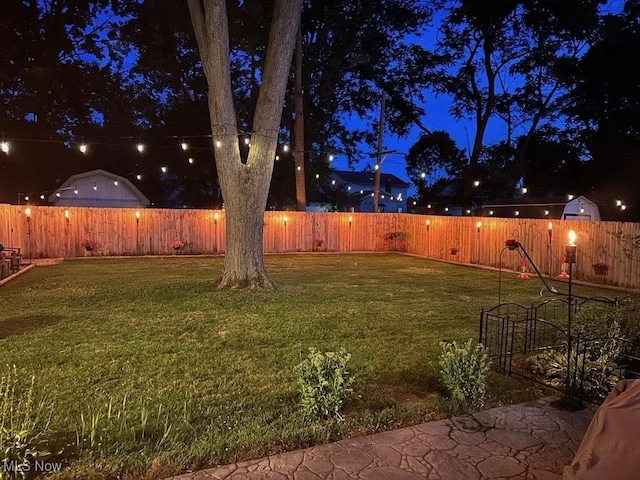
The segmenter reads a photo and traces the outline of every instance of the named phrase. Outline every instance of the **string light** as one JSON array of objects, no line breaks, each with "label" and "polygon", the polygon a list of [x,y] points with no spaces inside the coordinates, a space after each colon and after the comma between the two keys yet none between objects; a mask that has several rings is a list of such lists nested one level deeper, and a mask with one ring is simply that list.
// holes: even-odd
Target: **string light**
[{"label": "string light", "polygon": [[75,195],[78,195],[79,193],[77,189],[75,189],[74,192]]},{"label": "string light", "polygon": [[523,194],[526,194],[528,192],[528,188],[524,187],[523,186],[521,190]]},{"label": "string light", "polygon": [[489,213],[490,216],[493,216],[494,215],[494,211],[492,210],[490,210]]},{"label": "string light", "polygon": [[194,164],[194,160],[191,156],[188,160],[189,164]]},{"label": "string light", "polygon": [[480,181],[479,180],[475,180],[473,184],[474,184],[475,187],[478,187],[480,185]]},{"label": "string light", "polygon": [[118,186],[118,181],[116,180],[113,182],[115,186]]},{"label": "string light", "polygon": [[137,176],[136,174],[136,178],[138,181],[142,180],[142,175],[138,174]]},{"label": "string light", "polygon": [[276,155],[275,158],[276,162],[277,161],[280,159],[279,155]]},{"label": "string light", "polygon": [[181,145],[182,150],[185,151],[188,149],[188,144],[184,142],[182,142]]},{"label": "string light", "polygon": [[220,140],[216,140],[215,142],[215,146],[218,148],[220,148],[222,146],[222,142]]},{"label": "string light", "polygon": [[515,216],[519,216],[520,214],[520,213],[517,209],[514,213]]},{"label": "string light", "polygon": [[420,175],[421,178],[424,179],[426,178],[426,174],[425,172],[421,172]]},{"label": "string light", "polygon": [[319,179],[320,177],[319,173],[318,175],[317,173],[315,176],[316,179]]},{"label": "string light", "polygon": [[431,203],[430,205],[429,203],[427,206],[428,209],[431,209],[432,207]]},{"label": "string light", "polygon": [[167,171],[167,167],[166,166],[162,166],[161,168],[161,172],[164,173],[168,172]]},{"label": "string light", "polygon": [[61,193],[60,192],[56,192],[56,197],[60,198],[61,197]]},{"label": "string light", "polygon": [[290,151],[289,150],[289,146],[285,144],[283,147],[283,151],[286,152]]},{"label": "string light", "polygon": [[297,170],[300,171],[301,170],[301,166],[297,166]]},{"label": "string light", "polygon": [[379,166],[377,163],[374,168],[376,171],[379,170]]},{"label": "string light", "polygon": [[544,210],[544,215],[547,216],[548,216],[550,212],[548,211],[550,210]]},{"label": "string light", "polygon": [[145,145],[140,143],[138,144],[137,144],[136,148],[139,153],[143,153],[145,149]]},{"label": "string light", "polygon": [[244,140],[245,145],[249,145],[250,144],[250,140],[247,136]]},{"label": "string light", "polygon": [[98,190],[98,188],[96,184],[93,185],[93,190],[96,191]]},{"label": "string light", "polygon": [[334,181],[333,179],[331,182],[332,185],[335,185],[336,183],[335,179]]},{"label": "string light", "polygon": [[9,143],[5,141],[1,141],[3,142],[0,142],[0,148],[4,153],[8,154],[10,149]]},{"label": "string light", "polygon": [[573,194],[568,194],[568,199],[569,201],[573,200],[574,196]]},{"label": "string light", "polygon": [[25,195],[24,197],[25,201],[29,201],[29,196]]},{"label": "string light", "polygon": [[622,201],[620,200],[616,200],[616,205],[617,207],[621,207],[622,205]]},{"label": "string light", "polygon": [[40,199],[43,200],[45,199],[45,195],[43,193],[41,196],[40,194]]},{"label": "string light", "polygon": [[328,160],[329,158],[329,162],[332,162],[334,159],[334,155],[332,154],[330,154]]},{"label": "string light", "polygon": [[80,144],[79,149],[81,153],[86,154],[88,148],[86,144],[85,143],[81,143],[83,144]]}]

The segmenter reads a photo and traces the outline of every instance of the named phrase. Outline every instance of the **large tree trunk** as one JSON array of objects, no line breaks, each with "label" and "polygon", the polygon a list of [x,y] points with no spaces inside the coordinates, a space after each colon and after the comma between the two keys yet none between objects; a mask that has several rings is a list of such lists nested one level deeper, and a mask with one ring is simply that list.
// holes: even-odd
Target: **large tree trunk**
[{"label": "large tree trunk", "polygon": [[252,126],[251,145],[247,160],[244,164],[240,156],[236,111],[233,103],[230,72],[228,21],[225,0],[187,0],[203,67],[209,88],[209,105],[213,142],[216,154],[216,165],[226,212],[226,247],[223,276],[218,289],[273,287],[263,263],[263,217],[269,190],[288,75],[290,68],[302,6],[302,0],[275,0],[263,75]]}]

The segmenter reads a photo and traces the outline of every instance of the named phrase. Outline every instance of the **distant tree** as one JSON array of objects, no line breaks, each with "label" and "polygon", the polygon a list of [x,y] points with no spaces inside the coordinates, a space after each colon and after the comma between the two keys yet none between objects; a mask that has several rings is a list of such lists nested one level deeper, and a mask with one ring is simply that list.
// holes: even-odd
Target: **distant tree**
[{"label": "distant tree", "polygon": [[523,162],[530,139],[543,122],[555,120],[560,112],[562,89],[557,77],[557,68],[566,57],[575,58],[584,52],[590,31],[597,22],[597,10],[601,0],[573,0],[569,2],[544,2],[524,0],[502,0],[488,4],[463,0],[440,0],[434,6],[443,14],[437,42],[431,55],[424,56],[424,68],[431,73],[423,77],[427,84],[437,95],[446,94],[452,98],[450,112],[456,118],[468,118],[474,120],[475,128],[463,173],[465,198],[469,199],[474,193],[474,181],[479,177],[486,133],[490,121],[500,118],[506,123],[506,136],[504,145],[510,148],[511,161],[505,166],[510,173],[509,180],[513,184],[522,176]]},{"label": "distant tree", "polygon": [[189,0],[188,4],[203,67],[209,88],[209,111],[214,144],[218,152],[216,166],[226,210],[226,249],[223,275],[218,288],[265,288],[273,286],[264,266],[263,255],[263,219],[276,152],[282,109],[302,6],[302,0],[275,0],[264,66],[261,76],[262,82],[252,123],[251,145],[246,161],[240,155],[237,118],[232,93],[228,18],[225,0]]},{"label": "distant tree", "polygon": [[640,176],[640,84],[636,75],[640,68],[640,2],[636,0],[627,0],[621,13],[607,14],[598,30],[598,39],[584,56],[567,66],[563,77],[570,92],[567,96],[565,112],[571,118],[575,136],[590,159],[585,165],[584,175],[589,182],[589,190],[608,195],[613,203],[615,197],[624,199],[628,207],[633,204],[637,208],[627,208],[626,217],[640,218],[640,196],[634,183],[628,180]]}]

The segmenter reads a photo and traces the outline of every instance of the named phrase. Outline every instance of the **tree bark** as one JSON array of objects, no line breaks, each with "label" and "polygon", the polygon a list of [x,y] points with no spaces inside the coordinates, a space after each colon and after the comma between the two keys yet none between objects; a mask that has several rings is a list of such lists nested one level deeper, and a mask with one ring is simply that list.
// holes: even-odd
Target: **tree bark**
[{"label": "tree bark", "polygon": [[233,102],[230,71],[228,20],[225,0],[187,0],[203,67],[209,88],[209,108],[217,170],[226,213],[226,248],[223,274],[218,289],[271,288],[273,284],[266,272],[263,259],[263,217],[269,190],[288,75],[290,68],[302,6],[302,0],[275,0],[261,86],[254,115],[249,154],[245,164],[242,160],[240,154],[236,112]]}]

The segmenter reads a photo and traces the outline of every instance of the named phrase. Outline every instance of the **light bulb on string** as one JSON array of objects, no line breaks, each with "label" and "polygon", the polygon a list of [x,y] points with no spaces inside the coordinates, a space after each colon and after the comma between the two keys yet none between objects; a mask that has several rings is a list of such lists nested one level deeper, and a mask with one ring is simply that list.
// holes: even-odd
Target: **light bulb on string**
[{"label": "light bulb on string", "polygon": [[25,195],[24,198],[25,201],[29,201],[29,196],[27,195]]},{"label": "light bulb on string", "polygon": [[245,137],[244,141],[245,145],[249,145],[250,144],[250,140],[249,137]]},{"label": "light bulb on string", "polygon": [[167,171],[167,167],[166,166],[162,166],[161,168],[161,172],[164,173],[168,172]]},{"label": "light bulb on string", "polygon": [[45,199],[45,195],[43,194],[41,194],[40,197],[41,200],[44,200]]},{"label": "light bulb on string", "polygon": [[8,154],[10,149],[10,147],[9,143],[3,140],[4,141],[0,142],[0,148],[2,151],[3,152]]},{"label": "light bulb on string", "polygon": [[81,153],[86,154],[88,146],[84,143],[82,143],[81,145],[80,143],[79,149]]},{"label": "light bulb on string", "polygon": [[216,140],[215,145],[218,149],[219,148],[222,146],[222,142],[220,140]]},{"label": "light bulb on string", "polygon": [[283,147],[283,151],[286,152],[290,151],[289,150],[289,146],[285,144]]},{"label": "light bulb on string", "polygon": [[188,149],[188,145],[187,143],[183,141],[181,144],[181,147],[183,151],[186,151]]},{"label": "light bulb on string", "polygon": [[276,162],[277,161],[280,159],[279,155],[276,155],[275,158]]},{"label": "light bulb on string", "polygon": [[194,163],[194,159],[191,157],[190,156],[188,160],[189,164],[193,164]]},{"label": "light bulb on string", "polygon": [[334,159],[334,155],[332,154],[330,154],[328,158],[329,162],[332,162]]},{"label": "light bulb on string", "polygon": [[79,194],[78,189],[75,189],[74,192],[75,195],[78,195]]},{"label": "light bulb on string", "polygon": [[142,175],[138,174],[137,173],[136,178],[138,181],[142,180]]},{"label": "light bulb on string", "polygon": [[145,145],[141,143],[137,144],[136,148],[139,153],[143,153],[145,150]]},{"label": "light bulb on string", "polygon": [[116,180],[113,182],[115,186],[118,186],[118,181]]}]

